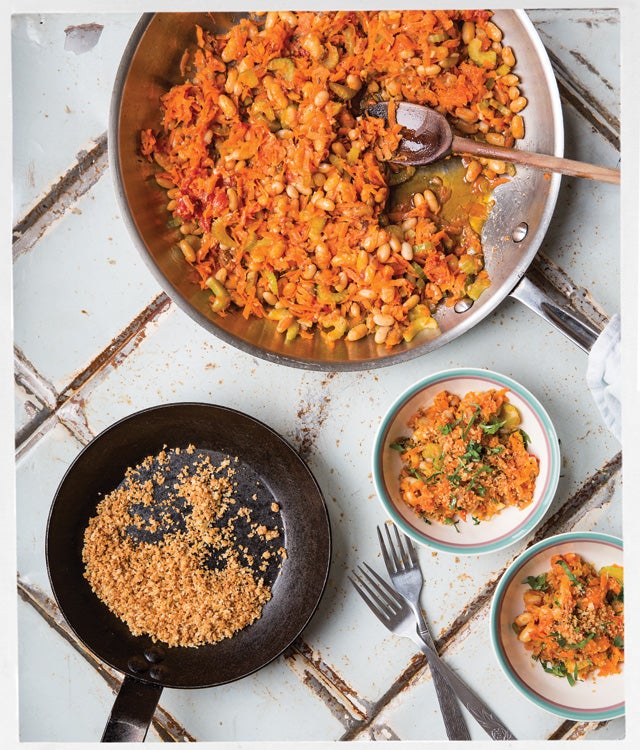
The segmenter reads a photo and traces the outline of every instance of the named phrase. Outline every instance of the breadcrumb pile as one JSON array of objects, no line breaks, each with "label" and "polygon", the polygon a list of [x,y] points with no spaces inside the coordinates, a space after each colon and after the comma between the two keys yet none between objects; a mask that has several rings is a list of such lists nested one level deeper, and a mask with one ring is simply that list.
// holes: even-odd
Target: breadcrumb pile
[{"label": "breadcrumb pile", "polygon": [[[186,449],[163,450],[156,456],[149,456],[138,466],[127,469],[123,482],[100,502],[85,531],[83,552],[84,574],[94,592],[114,614],[126,623],[133,635],[147,635],[170,646],[198,646],[228,638],[260,618],[263,606],[271,599],[271,589],[264,578],[271,558],[285,559],[286,553],[279,541],[282,526],[279,518],[280,508],[274,501],[261,511],[259,522],[251,519],[259,497],[236,499],[234,477],[236,470],[228,457],[215,466],[209,457],[190,446]],[[241,525],[248,545],[239,542],[237,533]],[[272,527],[263,524],[264,511],[274,520]]]}]

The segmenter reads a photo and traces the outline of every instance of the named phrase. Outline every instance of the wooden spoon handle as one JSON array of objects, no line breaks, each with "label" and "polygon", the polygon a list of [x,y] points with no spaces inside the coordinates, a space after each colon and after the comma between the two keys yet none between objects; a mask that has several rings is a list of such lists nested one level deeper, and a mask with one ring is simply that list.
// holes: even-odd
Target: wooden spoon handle
[{"label": "wooden spoon handle", "polygon": [[613,184],[620,184],[620,170],[599,166],[553,156],[497,146],[460,137],[454,135],[451,147],[451,152],[459,154],[466,154],[483,158],[496,159],[527,165],[545,170],[602,181]]}]

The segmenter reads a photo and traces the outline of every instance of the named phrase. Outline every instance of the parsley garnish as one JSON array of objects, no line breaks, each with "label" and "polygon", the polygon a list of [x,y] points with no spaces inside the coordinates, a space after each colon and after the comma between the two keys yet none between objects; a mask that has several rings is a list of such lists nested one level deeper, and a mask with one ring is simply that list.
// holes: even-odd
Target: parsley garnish
[{"label": "parsley garnish", "polygon": [[491,466],[483,464],[474,472],[468,485],[468,489],[473,492],[477,495],[481,497],[485,497],[486,488],[477,481],[476,482],[476,477],[480,474],[486,472],[492,472],[493,470]]},{"label": "parsley garnish", "polygon": [[552,632],[550,636],[554,637],[557,642],[562,648],[577,649],[584,648],[590,640],[591,640],[595,637],[595,633],[590,633],[583,639],[579,642],[574,644],[568,643],[564,637],[560,634],[556,632]]},{"label": "parsley garnish", "polygon": [[546,573],[543,573],[538,576],[529,576],[521,582],[523,583],[527,583],[531,589],[538,591],[544,591],[548,589],[548,585],[546,581]]},{"label": "parsley garnish", "polygon": [[460,422],[462,418],[459,418],[452,423],[448,423],[437,428],[441,434],[446,435],[450,433]]},{"label": "parsley garnish", "polygon": [[425,483],[427,483],[427,477],[426,477],[417,470],[414,468],[409,468],[408,470],[410,474],[421,481]]},{"label": "parsley garnish", "polygon": [[624,587],[622,587],[619,593],[615,594],[610,591],[607,595],[607,602],[617,601],[624,602]]},{"label": "parsley garnish", "polygon": [[405,452],[409,441],[407,438],[401,438],[396,441],[389,444],[389,448],[401,452]]},{"label": "parsley garnish", "polygon": [[577,665],[575,668],[573,674],[569,673],[566,666],[563,662],[540,662],[544,671],[559,677],[566,677],[566,678],[571,686],[575,685],[577,681]]},{"label": "parsley garnish", "polygon": [[481,424],[479,425],[482,430],[487,434],[491,435],[496,434],[501,427],[503,427],[507,420],[503,420],[501,421],[493,421],[489,423]]},{"label": "parsley garnish", "polygon": [[481,407],[479,405],[475,405],[475,410],[468,423],[464,429],[462,433],[462,439],[465,440],[469,431],[477,418],[481,411]]},{"label": "parsley garnish", "polygon": [[584,590],[584,587],[581,581],[572,573],[567,564],[564,560],[557,560],[556,563],[561,566],[570,580],[582,590]]},{"label": "parsley garnish", "polygon": [[523,439],[523,445],[525,449],[526,449],[531,441],[530,437],[528,435],[524,430],[520,429],[519,431]]},{"label": "parsley garnish", "polygon": [[480,461],[482,456],[483,448],[481,443],[472,439],[467,443],[466,448],[466,452],[460,457],[460,461],[466,463],[470,461]]}]

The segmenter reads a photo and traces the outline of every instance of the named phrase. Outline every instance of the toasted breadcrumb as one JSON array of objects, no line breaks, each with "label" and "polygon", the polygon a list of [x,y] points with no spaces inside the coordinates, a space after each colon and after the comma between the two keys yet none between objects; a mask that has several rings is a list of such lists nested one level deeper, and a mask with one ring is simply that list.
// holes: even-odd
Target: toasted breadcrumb
[{"label": "toasted breadcrumb", "polygon": [[[239,517],[251,521],[251,508],[241,507],[235,511],[234,470],[227,458],[214,467],[208,455],[198,454],[191,444],[183,452],[178,448],[147,457],[137,467],[127,469],[124,481],[100,502],[85,531],[83,552],[84,574],[92,589],[111,611],[127,624],[133,635],[145,634],[170,646],[198,646],[228,638],[260,618],[263,606],[271,599],[271,588],[265,581],[263,564],[257,571],[253,567],[253,555],[237,543],[235,525]],[[183,465],[175,478],[176,460]],[[278,528],[269,531],[265,534],[279,536]],[[166,480],[173,465],[171,481]],[[217,560],[211,565],[212,553]]]}]

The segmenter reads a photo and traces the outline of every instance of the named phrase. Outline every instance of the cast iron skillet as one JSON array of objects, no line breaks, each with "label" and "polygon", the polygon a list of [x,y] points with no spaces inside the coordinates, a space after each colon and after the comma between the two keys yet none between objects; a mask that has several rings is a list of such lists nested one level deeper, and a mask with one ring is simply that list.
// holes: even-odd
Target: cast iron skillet
[{"label": "cast iron skillet", "polygon": [[[442,333],[435,338],[427,331],[390,349],[376,344],[371,336],[352,342],[340,340],[329,345],[320,335],[287,342],[268,319],[245,318],[239,310],[222,318],[211,310],[209,291],[201,291],[195,271],[187,263],[177,245],[180,233],[167,225],[166,194],[155,182],[156,167],[140,155],[140,130],[160,127],[160,98],[174,83],[181,81],[178,71],[184,50],[194,43],[195,24],[222,33],[247,13],[217,12],[213,13],[159,13],[142,15],[125,49],[114,84],[109,123],[109,157],[116,195],[130,236],[163,290],[188,314],[213,335],[254,356],[285,365],[314,370],[356,370],[391,365],[427,353],[454,340],[484,319],[508,296],[521,300],[588,352],[599,332],[554,302],[535,284],[535,276],[525,275],[542,242],[554,210],[561,178],[558,173],[547,178],[542,171],[520,165],[514,178],[494,191],[495,205],[484,228],[482,239],[491,286],[475,303],[468,299],[454,307],[440,306],[435,315]],[[517,56],[516,72],[521,76],[523,94],[530,100],[525,112],[526,132],[521,149],[559,156],[563,154],[563,127],[561,103],[551,64],[534,26],[522,10],[496,10],[494,19]]]},{"label": "cast iron skillet", "polygon": [[[106,741],[143,741],[163,688],[198,688],[215,686],[241,679],[266,665],[285,650],[303,630],[316,609],[326,584],[331,554],[331,534],[326,506],[320,488],[306,465],[287,442],[263,423],[229,408],[197,403],[181,403],[149,408],[123,419],[105,430],[83,449],[65,474],[56,493],[49,515],[46,542],[46,560],[51,585],[60,610],[81,642],[100,659],[126,675],[101,740]],[[191,443],[198,449],[240,458],[237,480],[251,488],[257,481],[279,506],[287,555],[272,587],[272,599],[264,606],[262,617],[230,639],[194,648],[165,646],[147,636],[135,636],[93,593],[83,575],[82,551],[84,530],[99,501],[122,481],[125,470],[165,447],[185,447]]]}]

